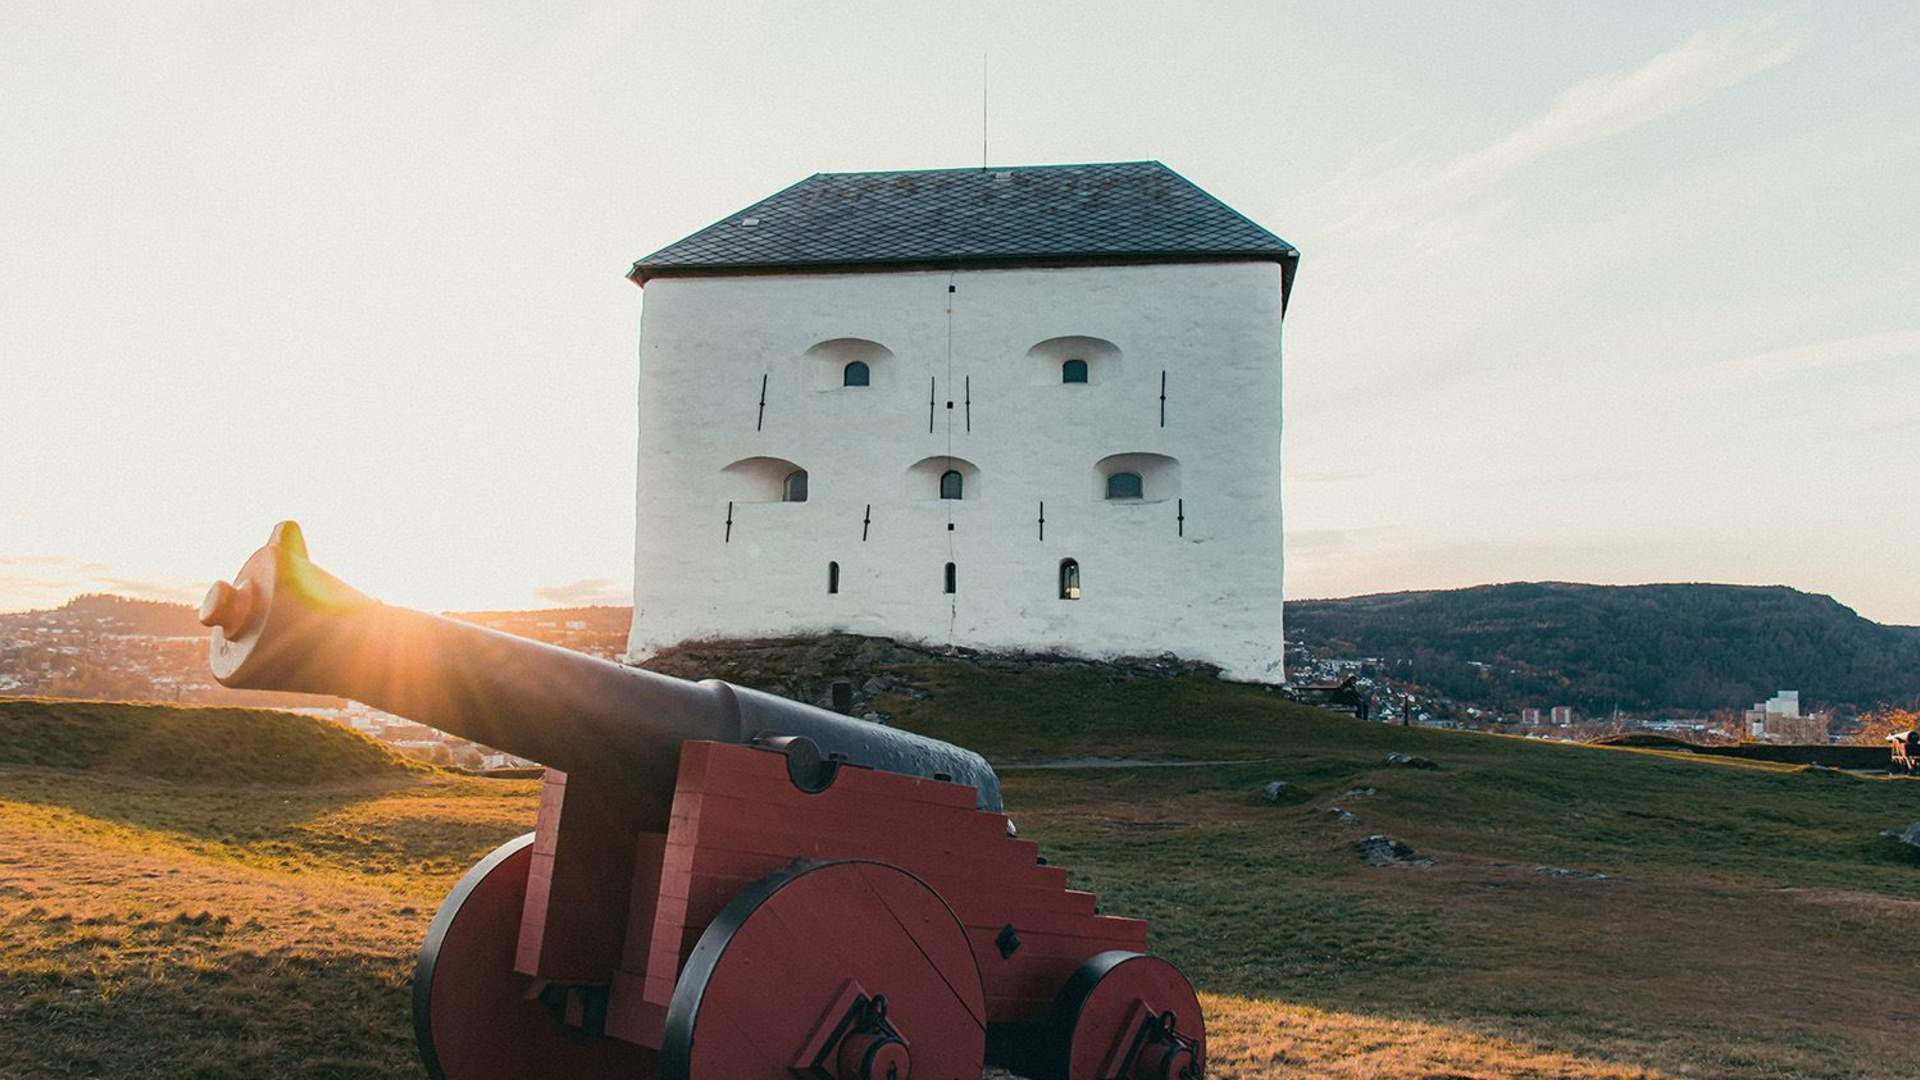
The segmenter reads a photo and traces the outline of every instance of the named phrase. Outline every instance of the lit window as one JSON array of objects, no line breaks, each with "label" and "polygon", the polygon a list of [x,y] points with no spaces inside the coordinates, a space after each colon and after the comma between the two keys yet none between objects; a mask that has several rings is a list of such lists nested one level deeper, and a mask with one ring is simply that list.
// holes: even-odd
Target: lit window
[{"label": "lit window", "polygon": [[947,562],[944,569],[944,585],[943,592],[947,594],[954,594],[956,590],[956,568],[954,563]]},{"label": "lit window", "polygon": [[1111,500],[1138,499],[1143,498],[1143,488],[1141,475],[1136,472],[1116,472],[1108,477],[1106,484],[1106,499]]},{"label": "lit window", "polygon": [[1066,600],[1078,600],[1081,596],[1080,570],[1076,559],[1062,559],[1059,565],[1059,598]]},{"label": "lit window", "polygon": [[830,561],[828,568],[828,586],[827,590],[830,595],[839,593],[840,569],[837,561]]},{"label": "lit window", "polygon": [[950,469],[943,473],[940,479],[940,498],[944,500],[961,500],[963,496],[963,478],[961,472]]},{"label": "lit window", "polygon": [[1069,384],[1084,384],[1088,382],[1088,366],[1085,360],[1075,358],[1066,360],[1062,366],[1062,382]]},{"label": "lit window", "polygon": [[783,487],[783,501],[790,502],[806,502],[808,497],[808,473],[804,470],[797,470],[787,475]]},{"label": "lit window", "polygon": [[864,362],[855,360],[846,364],[843,373],[843,385],[847,387],[867,387],[870,383],[870,367]]}]

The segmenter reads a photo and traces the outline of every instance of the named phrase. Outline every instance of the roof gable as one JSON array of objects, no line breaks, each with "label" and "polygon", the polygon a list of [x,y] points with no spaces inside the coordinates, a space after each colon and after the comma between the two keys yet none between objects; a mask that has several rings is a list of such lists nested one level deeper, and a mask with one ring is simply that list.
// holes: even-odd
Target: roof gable
[{"label": "roof gable", "polygon": [[1157,161],[1005,168],[816,174],[636,262],[629,274],[638,284],[660,276],[770,272],[1255,259],[1279,262],[1283,271],[1283,295],[1290,291],[1298,250]]}]

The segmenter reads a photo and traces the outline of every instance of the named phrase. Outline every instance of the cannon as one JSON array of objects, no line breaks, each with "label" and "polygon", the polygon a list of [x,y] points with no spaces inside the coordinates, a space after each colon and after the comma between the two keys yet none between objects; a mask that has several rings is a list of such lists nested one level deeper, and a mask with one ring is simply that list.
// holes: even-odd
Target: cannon
[{"label": "cannon", "polygon": [[344,696],[545,765],[534,830],[493,850],[458,882],[432,919],[414,971],[412,1019],[425,1072],[438,1080],[597,1078],[658,1080],[977,1080],[988,1063],[1037,1080],[1200,1080],[1207,1060],[1203,1017],[1193,988],[1173,964],[1147,954],[1144,921],[1105,914],[1011,827],[993,768],[976,752],[718,680],[686,681],[370,599],[313,564],[297,524],[284,521],[230,582],[216,582],[201,607],[214,674],[224,686]]}]

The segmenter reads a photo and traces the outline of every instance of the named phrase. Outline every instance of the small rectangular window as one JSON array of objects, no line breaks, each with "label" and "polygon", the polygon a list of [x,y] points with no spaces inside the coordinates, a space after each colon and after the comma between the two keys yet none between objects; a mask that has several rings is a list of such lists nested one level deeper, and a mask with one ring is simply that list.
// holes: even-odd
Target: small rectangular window
[{"label": "small rectangular window", "polygon": [[837,561],[830,561],[828,569],[828,586],[827,590],[830,595],[839,593],[840,569]]},{"label": "small rectangular window", "polygon": [[956,568],[954,563],[948,561],[945,565],[944,574],[944,594],[956,594]]}]

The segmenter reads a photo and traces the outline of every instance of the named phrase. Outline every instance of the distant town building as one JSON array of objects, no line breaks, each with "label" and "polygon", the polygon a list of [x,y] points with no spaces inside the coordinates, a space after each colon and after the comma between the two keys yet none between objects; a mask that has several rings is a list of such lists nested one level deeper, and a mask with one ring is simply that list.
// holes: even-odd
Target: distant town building
[{"label": "distant town building", "polygon": [[1521,723],[1532,726],[1539,726],[1543,721],[1543,711],[1538,708],[1524,708],[1521,714]]},{"label": "distant town building", "polygon": [[1797,719],[1800,715],[1798,691],[1783,690],[1764,702],[1758,702],[1745,712],[1744,719],[1751,737],[1758,739],[1764,737],[1769,718],[1781,720]]},{"label": "distant town building", "polygon": [[1798,690],[1781,690],[1777,694],[1745,711],[1744,718],[1749,737],[1757,741],[1802,744],[1828,742],[1831,730],[1831,714],[1820,712],[1802,715]]},{"label": "distant town building", "polygon": [[1555,726],[1570,727],[1574,719],[1572,706],[1561,705],[1552,707],[1551,714],[1551,721]]}]

